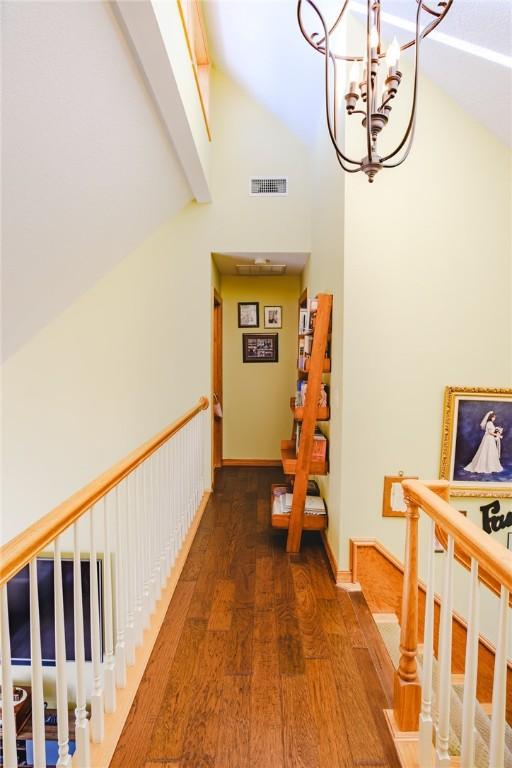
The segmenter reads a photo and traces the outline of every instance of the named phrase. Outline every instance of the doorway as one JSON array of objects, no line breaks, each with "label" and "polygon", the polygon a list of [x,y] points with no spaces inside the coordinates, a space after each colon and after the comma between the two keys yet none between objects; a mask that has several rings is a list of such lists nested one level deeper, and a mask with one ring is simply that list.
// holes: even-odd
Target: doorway
[{"label": "doorway", "polygon": [[213,481],[215,481],[215,470],[222,466],[222,460],[223,450],[222,446],[223,438],[223,429],[222,408],[223,398],[222,375],[222,299],[216,289],[214,289],[213,296],[213,348],[212,375],[212,455]]}]

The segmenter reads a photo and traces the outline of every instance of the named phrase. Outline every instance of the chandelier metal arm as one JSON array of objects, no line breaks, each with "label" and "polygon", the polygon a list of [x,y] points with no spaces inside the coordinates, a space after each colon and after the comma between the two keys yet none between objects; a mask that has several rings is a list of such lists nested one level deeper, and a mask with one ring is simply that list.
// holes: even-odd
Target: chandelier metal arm
[{"label": "chandelier metal arm", "polygon": [[367,61],[366,72],[366,91],[367,95],[366,104],[366,125],[367,151],[370,164],[373,160],[372,153],[371,119],[372,105],[372,94],[373,90],[371,87],[371,71],[372,67],[371,58],[370,33],[371,29],[371,12],[372,0],[367,0],[367,37],[366,42],[367,48],[366,63]]},{"label": "chandelier metal arm", "polygon": [[[431,23],[426,26],[421,36],[422,39],[430,34],[439,24],[443,20],[453,4],[453,0],[446,0],[445,6],[442,11],[436,12],[423,2],[421,4],[416,0],[426,12],[435,17]],[[301,19],[299,8],[301,4],[301,0],[298,1],[298,19],[301,32],[305,39],[316,51],[325,55],[325,35],[317,41],[312,40],[319,33],[313,33],[310,37],[307,33]],[[353,62],[363,62],[366,57],[363,55],[359,56],[335,54],[331,54],[338,60]],[[344,0],[343,8],[332,27],[327,34],[331,34],[341,21],[348,5],[349,0]],[[406,50],[415,45],[415,38],[400,46],[401,53]],[[379,60],[385,57],[385,53],[378,53]]]},{"label": "chandelier metal arm", "polygon": [[[416,117],[416,113],[418,86],[419,58],[419,50],[421,37],[419,33],[420,16],[422,7],[422,3],[418,3],[418,8],[416,16],[416,39],[414,77],[413,94],[413,98],[410,117],[407,129],[400,143],[393,152],[381,158],[381,162],[384,163],[394,157],[404,146],[411,134],[411,145],[412,139],[411,131],[413,132]],[[406,156],[410,149],[409,145]]]}]

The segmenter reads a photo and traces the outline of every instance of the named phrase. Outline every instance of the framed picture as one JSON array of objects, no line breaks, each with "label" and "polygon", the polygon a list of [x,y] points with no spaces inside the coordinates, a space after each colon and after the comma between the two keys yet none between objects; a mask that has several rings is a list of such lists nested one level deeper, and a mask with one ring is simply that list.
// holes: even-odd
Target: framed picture
[{"label": "framed picture", "polygon": [[264,306],[264,328],[282,328],[282,306]]},{"label": "framed picture", "polygon": [[507,548],[508,550],[512,550],[512,532],[508,532],[507,535]]},{"label": "framed picture", "polygon": [[243,302],[238,302],[238,328],[259,328],[259,303],[251,302],[247,303]]},{"label": "framed picture", "polygon": [[495,389],[447,387],[445,391],[440,465],[440,478],[450,481],[452,496],[495,497],[512,497],[512,389]]},{"label": "framed picture", "polygon": [[404,479],[418,479],[417,476],[407,476],[400,474],[399,475],[385,476],[384,479],[382,517],[405,517],[406,507],[403,490],[401,484]]},{"label": "framed picture", "polygon": [[255,334],[243,333],[243,363],[269,363],[278,362],[278,334]]}]

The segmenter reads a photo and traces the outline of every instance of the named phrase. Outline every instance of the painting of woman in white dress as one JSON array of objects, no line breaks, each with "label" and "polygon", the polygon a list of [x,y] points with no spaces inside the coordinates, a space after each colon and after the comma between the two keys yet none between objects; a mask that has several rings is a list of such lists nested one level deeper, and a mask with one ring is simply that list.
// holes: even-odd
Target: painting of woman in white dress
[{"label": "painting of woman in white dress", "polygon": [[483,496],[497,494],[504,496],[512,496],[512,389],[496,389],[490,390],[471,388],[455,388],[447,387],[445,393],[445,409],[444,413],[440,476],[450,481],[453,491],[460,490],[460,495],[475,495],[474,491]]},{"label": "painting of woman in white dress", "polygon": [[496,417],[495,412],[491,410],[486,413],[479,426],[484,432],[482,439],[476,452],[472,460],[463,470],[480,474],[487,474],[505,471],[500,461],[501,447],[501,442],[503,438],[503,428],[495,425]]}]

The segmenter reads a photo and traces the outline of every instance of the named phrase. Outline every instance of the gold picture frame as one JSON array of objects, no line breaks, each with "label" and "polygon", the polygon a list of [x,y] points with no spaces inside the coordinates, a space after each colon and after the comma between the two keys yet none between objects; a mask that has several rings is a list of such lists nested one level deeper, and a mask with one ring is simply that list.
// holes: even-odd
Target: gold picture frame
[{"label": "gold picture frame", "polygon": [[512,498],[512,389],[449,386],[445,387],[439,476],[450,483],[450,494],[455,497],[496,498]]}]

